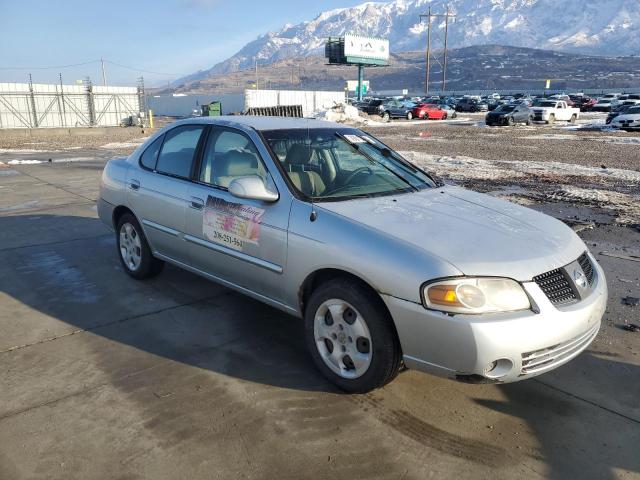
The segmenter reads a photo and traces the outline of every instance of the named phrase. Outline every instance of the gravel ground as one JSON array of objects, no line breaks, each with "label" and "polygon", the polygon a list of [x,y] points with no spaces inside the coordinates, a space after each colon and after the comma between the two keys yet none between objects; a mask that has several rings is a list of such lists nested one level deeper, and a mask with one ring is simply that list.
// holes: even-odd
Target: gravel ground
[{"label": "gravel ground", "polygon": [[603,131],[592,124],[604,123],[605,114],[592,114],[576,127],[560,124],[553,126],[542,125],[507,127],[485,127],[482,114],[461,114],[461,118],[469,119],[460,123],[418,122],[397,121],[383,126],[370,126],[363,128],[397,150],[421,152],[448,156],[459,155],[488,160],[511,161],[554,161],[587,166],[616,168],[640,171],[640,132],[631,133],[614,131]]},{"label": "gravel ground", "polygon": [[550,126],[485,127],[481,114],[461,116],[460,122],[416,122],[398,121],[383,125],[368,125],[364,129],[404,155],[409,160],[449,182],[492,194],[521,204],[555,206],[557,216],[571,222],[586,222],[604,224],[615,223],[637,228],[640,223],[640,133],[602,131],[603,115],[592,114],[575,126],[564,125]]}]

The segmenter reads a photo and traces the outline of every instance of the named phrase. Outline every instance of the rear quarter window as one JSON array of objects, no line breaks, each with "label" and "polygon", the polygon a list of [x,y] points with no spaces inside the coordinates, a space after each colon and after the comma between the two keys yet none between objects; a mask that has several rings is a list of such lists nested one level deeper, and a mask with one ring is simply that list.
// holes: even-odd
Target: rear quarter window
[{"label": "rear quarter window", "polygon": [[149,145],[143,153],[140,158],[140,162],[143,167],[151,170],[155,170],[158,154],[162,145],[164,135],[162,135]]}]

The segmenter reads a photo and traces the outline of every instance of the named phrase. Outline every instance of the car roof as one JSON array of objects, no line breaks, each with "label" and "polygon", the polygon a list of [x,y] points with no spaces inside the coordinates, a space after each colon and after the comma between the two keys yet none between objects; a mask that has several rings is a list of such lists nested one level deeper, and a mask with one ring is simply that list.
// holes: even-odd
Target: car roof
[{"label": "car roof", "polygon": [[171,125],[186,124],[207,124],[228,126],[247,129],[264,130],[306,129],[309,128],[345,128],[345,126],[332,122],[307,118],[287,117],[260,116],[244,115],[232,115],[230,116],[204,117],[197,117],[178,121]]}]

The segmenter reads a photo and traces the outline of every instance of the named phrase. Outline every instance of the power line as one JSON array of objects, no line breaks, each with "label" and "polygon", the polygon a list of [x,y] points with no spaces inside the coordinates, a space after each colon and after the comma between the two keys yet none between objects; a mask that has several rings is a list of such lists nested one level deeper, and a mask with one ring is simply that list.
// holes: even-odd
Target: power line
[{"label": "power line", "polygon": [[100,60],[94,60],[75,64],[53,66],[37,67],[30,66],[22,67],[0,67],[0,70],[38,70],[57,69],[68,68],[86,65],[100,62]]},{"label": "power line", "polygon": [[122,64],[111,61],[105,59],[104,62],[123,68],[134,71],[139,72],[159,75],[170,76],[185,76],[189,74],[182,73],[175,73],[159,72],[141,69],[124,65]]},{"label": "power line", "polygon": [[159,72],[137,68],[125,65],[105,59],[98,59],[74,64],[50,66],[33,66],[11,67],[0,67],[0,70],[38,70],[61,69],[70,68],[87,65],[102,63],[100,64],[107,63],[119,67],[137,72],[144,73],[166,76],[184,76],[189,75],[184,73],[175,73]]}]

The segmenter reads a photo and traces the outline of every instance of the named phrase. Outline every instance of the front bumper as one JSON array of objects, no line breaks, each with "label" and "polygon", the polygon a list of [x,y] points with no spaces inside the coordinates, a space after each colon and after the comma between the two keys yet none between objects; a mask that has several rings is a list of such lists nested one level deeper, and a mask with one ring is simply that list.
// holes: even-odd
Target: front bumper
[{"label": "front bumper", "polygon": [[[556,308],[536,283],[525,283],[524,287],[538,308],[540,313],[530,311],[488,315],[450,315],[425,309],[422,305],[386,295],[382,296],[394,320],[403,351],[406,367],[455,379],[473,379],[504,383],[513,382],[536,376],[554,369],[568,362],[585,350],[598,333],[606,305],[607,289],[604,273],[593,257],[592,262],[595,272],[594,286],[588,297],[572,305]],[[497,360],[497,365],[491,373],[486,371]]]}]

